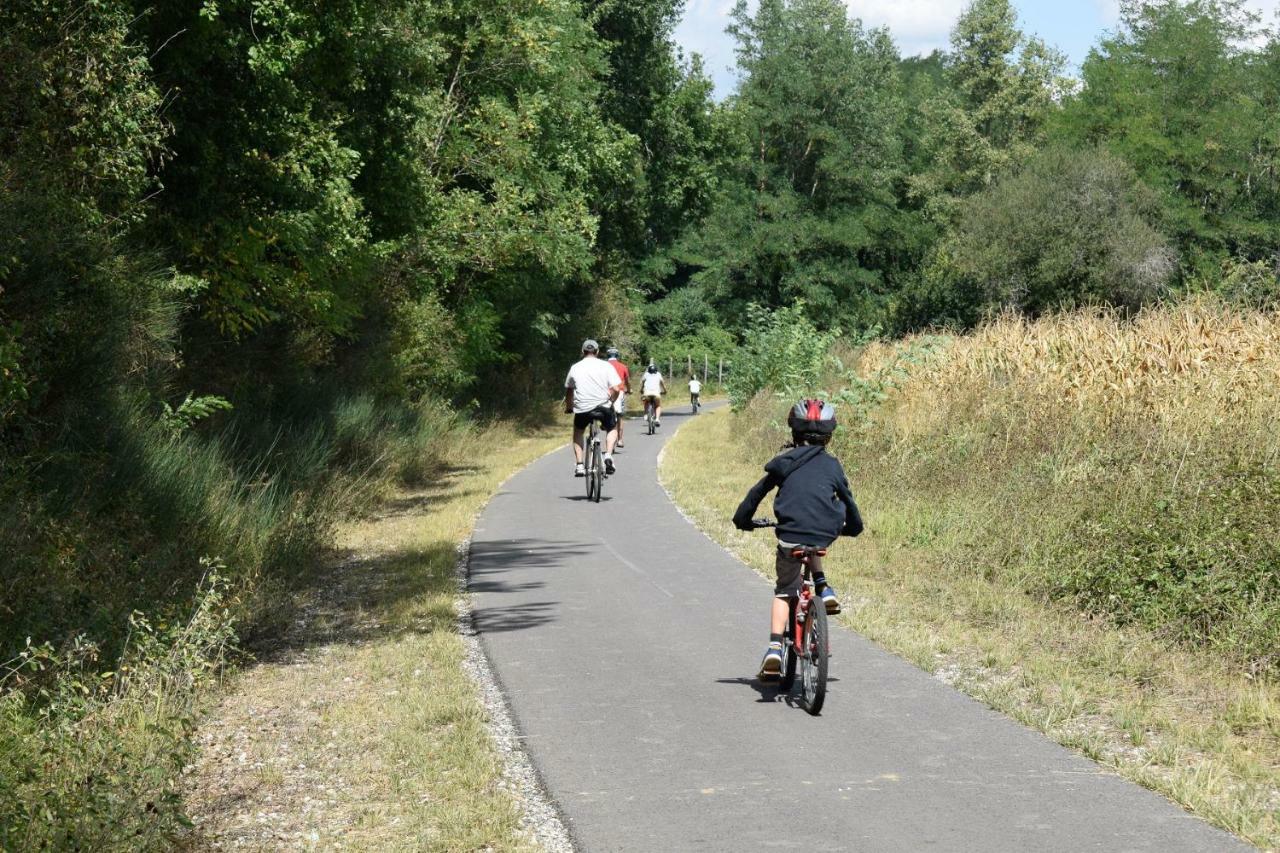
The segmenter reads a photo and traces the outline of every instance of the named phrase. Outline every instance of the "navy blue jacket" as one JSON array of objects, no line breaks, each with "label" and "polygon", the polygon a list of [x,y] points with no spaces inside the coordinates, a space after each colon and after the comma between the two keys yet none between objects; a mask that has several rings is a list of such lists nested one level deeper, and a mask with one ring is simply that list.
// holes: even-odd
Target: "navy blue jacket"
[{"label": "navy blue jacket", "polygon": [[735,526],[744,530],[753,529],[752,519],[762,499],[774,488],[778,489],[773,509],[777,520],[776,534],[779,540],[800,545],[827,547],[840,535],[857,536],[863,531],[863,523],[841,463],[821,446],[809,445],[794,448],[780,454],[765,465],[766,476],[754,485],[737,509],[733,518]]}]

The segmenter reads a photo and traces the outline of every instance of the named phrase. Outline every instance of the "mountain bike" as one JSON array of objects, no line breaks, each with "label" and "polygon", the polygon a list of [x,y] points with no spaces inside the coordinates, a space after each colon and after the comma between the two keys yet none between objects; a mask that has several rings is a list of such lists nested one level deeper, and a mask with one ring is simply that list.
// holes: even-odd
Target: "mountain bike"
[{"label": "mountain bike", "polygon": [[691,394],[691,406],[693,415],[697,415],[700,407],[700,400],[698,394]]},{"label": "mountain bike", "polygon": [[647,435],[654,435],[656,428],[656,407],[650,398],[645,400],[646,423]]},{"label": "mountain bike", "polygon": [[583,457],[587,499],[596,502],[601,500],[603,481],[605,477],[605,469],[601,447],[602,439],[598,419],[593,416],[589,421],[583,436]]},{"label": "mountain bike", "polygon": [[[779,682],[780,690],[789,692],[793,689],[798,668],[800,676],[804,706],[808,713],[815,716],[821,713],[827,690],[830,635],[825,604],[816,593],[811,564],[812,558],[826,556],[827,549],[808,546],[792,548],[791,555],[803,564],[803,585],[799,596],[789,599],[788,630],[784,638],[784,666]],[[761,518],[753,521],[756,529],[776,527],[776,521]]]}]

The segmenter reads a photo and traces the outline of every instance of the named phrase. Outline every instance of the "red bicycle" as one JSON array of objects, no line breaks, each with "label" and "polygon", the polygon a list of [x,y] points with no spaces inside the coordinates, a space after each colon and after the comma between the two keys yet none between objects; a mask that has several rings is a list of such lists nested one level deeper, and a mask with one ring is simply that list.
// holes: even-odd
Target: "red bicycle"
[{"label": "red bicycle", "polygon": [[[808,546],[792,548],[791,556],[799,560],[803,567],[803,585],[799,594],[789,600],[788,632],[784,638],[784,666],[779,682],[780,690],[790,692],[793,688],[798,668],[800,677],[804,707],[813,716],[820,714],[826,696],[830,653],[828,620],[825,604],[816,593],[811,564],[812,558],[826,556],[827,549]],[[755,528],[775,527],[777,523],[769,519],[755,519]]]}]

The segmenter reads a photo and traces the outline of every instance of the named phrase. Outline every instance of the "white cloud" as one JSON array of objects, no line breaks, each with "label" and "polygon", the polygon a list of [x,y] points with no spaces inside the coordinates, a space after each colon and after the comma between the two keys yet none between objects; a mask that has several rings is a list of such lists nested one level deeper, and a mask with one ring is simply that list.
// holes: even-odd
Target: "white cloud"
[{"label": "white cloud", "polygon": [[904,55],[925,54],[934,49],[948,47],[950,31],[970,0],[843,0],[851,13],[869,27],[888,27],[895,41]]}]

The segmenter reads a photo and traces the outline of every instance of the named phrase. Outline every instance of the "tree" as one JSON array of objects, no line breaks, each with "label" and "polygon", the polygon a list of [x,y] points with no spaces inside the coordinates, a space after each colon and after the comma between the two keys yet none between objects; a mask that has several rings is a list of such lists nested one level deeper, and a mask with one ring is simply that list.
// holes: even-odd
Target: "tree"
[{"label": "tree", "polygon": [[838,0],[764,0],[753,15],[741,1],[732,15],[742,81],[724,116],[734,153],[721,178],[716,201],[704,225],[681,246],[680,259],[701,269],[692,278],[732,326],[742,322],[749,302],[778,307],[803,298],[811,315],[824,326],[870,324],[876,315],[896,273],[911,262],[915,248],[901,239],[913,230],[903,225],[894,188],[902,172],[898,58],[886,31],[865,31]]},{"label": "tree", "polygon": [[1034,150],[1043,140],[1044,127],[1064,89],[1065,57],[1036,38],[1026,38],[1016,26],[1016,15],[1010,0],[974,0],[960,17],[951,35],[952,52],[947,56],[946,79],[950,87],[924,105],[927,126],[924,144],[930,165],[912,179],[912,196],[936,219],[947,222],[957,208],[958,200],[989,185],[1001,172]]},{"label": "tree", "polygon": [[1256,19],[1239,0],[1130,0],[1122,5],[1120,30],[1093,50],[1083,66],[1084,89],[1067,104],[1058,135],[1077,143],[1100,144],[1125,159],[1160,196],[1171,231],[1189,265],[1216,269],[1222,256],[1264,257],[1280,248],[1280,191],[1277,181],[1277,63],[1274,43],[1261,54],[1248,48],[1256,33]]},{"label": "tree", "polygon": [[940,252],[953,278],[968,279],[988,309],[1014,309],[1031,315],[1095,302],[1135,308],[1160,295],[1176,269],[1176,254],[1156,228],[1160,210],[1156,199],[1122,160],[1102,150],[1050,147],[1032,156],[1016,174],[1009,175],[962,203],[955,233]]}]

